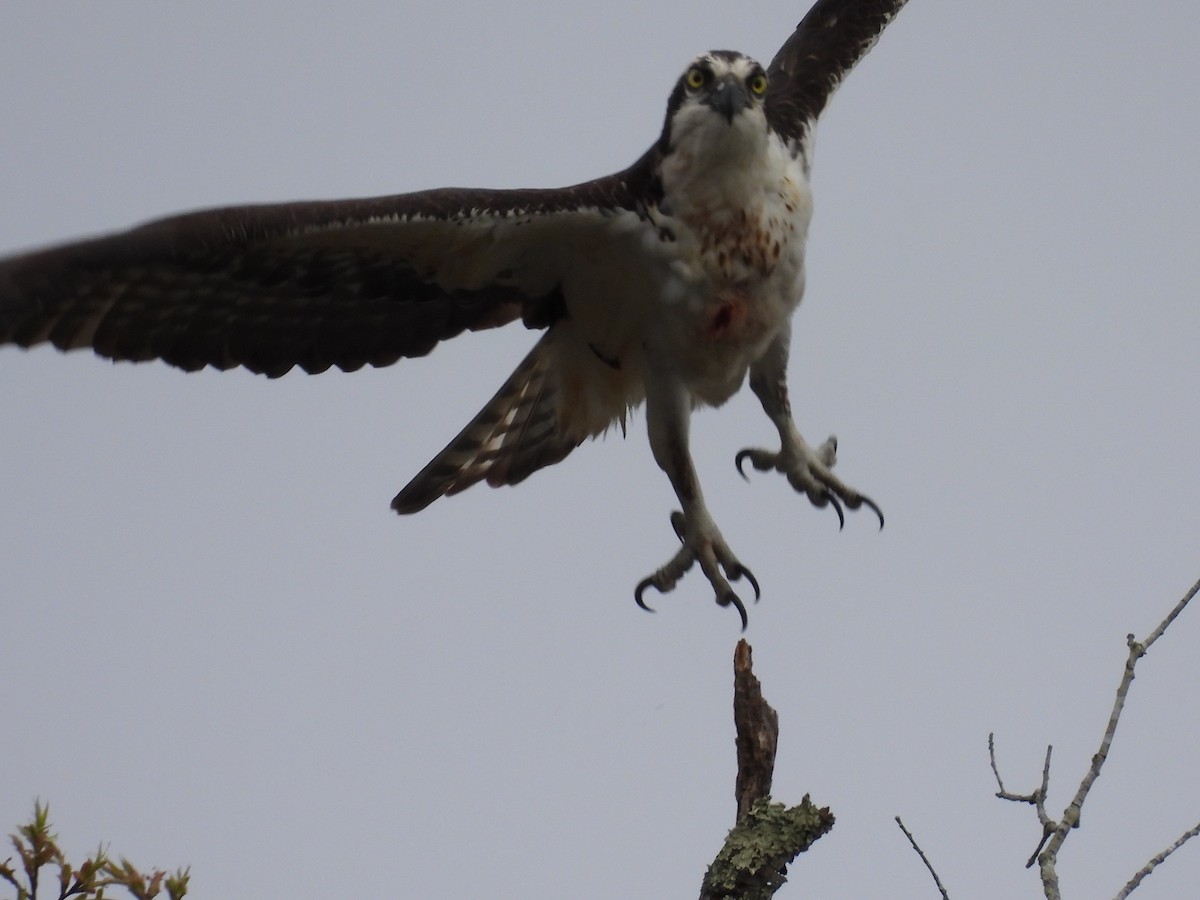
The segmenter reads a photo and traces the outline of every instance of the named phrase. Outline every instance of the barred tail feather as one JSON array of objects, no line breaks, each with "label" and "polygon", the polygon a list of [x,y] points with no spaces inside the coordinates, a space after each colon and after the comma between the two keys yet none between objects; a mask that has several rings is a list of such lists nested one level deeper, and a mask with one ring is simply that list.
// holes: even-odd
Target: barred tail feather
[{"label": "barred tail feather", "polygon": [[561,461],[584,439],[564,434],[559,426],[559,388],[553,376],[549,331],[524,359],[496,394],[455,439],[413,478],[392,501],[391,507],[402,515],[419,511],[441,496],[458,493],[483,479],[493,486],[517,484],[537,470]]}]

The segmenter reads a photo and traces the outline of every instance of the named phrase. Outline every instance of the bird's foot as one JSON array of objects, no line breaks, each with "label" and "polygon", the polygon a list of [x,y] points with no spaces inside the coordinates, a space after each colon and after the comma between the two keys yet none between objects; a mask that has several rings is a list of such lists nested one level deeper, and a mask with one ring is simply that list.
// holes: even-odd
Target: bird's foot
[{"label": "bird's foot", "polygon": [[754,589],[756,603],[760,596],[759,585],[752,572],[737,559],[712,521],[705,514],[695,525],[681,512],[672,512],[671,523],[683,546],[666,564],[639,583],[635,591],[635,600],[638,606],[647,611],[654,612],[645,602],[643,594],[651,586],[660,593],[670,592],[695,561],[699,562],[702,570],[714,589],[716,602],[721,606],[733,606],[739,613],[744,631],[748,623],[745,605],[730,585],[729,580],[737,581],[744,577]]},{"label": "bird's foot", "polygon": [[845,523],[843,507],[854,511],[864,506],[876,513],[882,529],[884,517],[879,507],[873,500],[842,482],[832,471],[836,461],[837,439],[831,435],[824,443],[814,450],[799,440],[785,443],[781,451],[773,452],[758,448],[745,448],[736,455],[735,462],[740,475],[747,478],[742,465],[748,460],[757,471],[775,470],[784,474],[795,490],[806,495],[816,507],[831,506],[838,515],[840,529]]}]

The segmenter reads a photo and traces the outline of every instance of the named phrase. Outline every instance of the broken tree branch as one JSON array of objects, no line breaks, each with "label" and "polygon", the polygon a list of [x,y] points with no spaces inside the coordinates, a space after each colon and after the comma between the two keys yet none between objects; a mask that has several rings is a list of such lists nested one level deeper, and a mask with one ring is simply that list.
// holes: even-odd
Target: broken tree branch
[{"label": "broken tree branch", "polygon": [[833,827],[834,817],[827,808],[817,808],[806,794],[799,806],[790,808],[769,802],[778,737],[778,715],[762,696],[761,685],[753,674],[751,647],[742,639],[735,650],[734,716],[737,733],[738,772],[735,787],[738,810],[737,822],[703,878],[700,900],[769,900],[786,881],[786,867],[792,860]]},{"label": "broken tree branch", "polygon": [[760,682],[752,672],[752,651],[746,640],[740,640],[735,650],[734,663],[734,713],[738,767],[735,789],[738,820],[746,815],[756,801],[770,796],[778,738],[778,714],[763,698]]}]

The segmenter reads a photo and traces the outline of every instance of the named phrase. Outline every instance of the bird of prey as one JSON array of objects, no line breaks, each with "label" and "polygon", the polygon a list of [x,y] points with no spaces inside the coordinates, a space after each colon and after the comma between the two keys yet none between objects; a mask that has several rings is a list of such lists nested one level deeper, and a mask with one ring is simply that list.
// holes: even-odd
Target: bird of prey
[{"label": "bird of prey", "polygon": [[682,505],[669,519],[682,546],[634,591],[640,607],[649,588],[665,594],[697,562],[721,606],[734,606],[746,626],[746,607],[729,583],[745,578],[759,598],[759,583],[726,542],[705,502],[689,450],[689,420],[694,407],[724,404],[747,380],[779,434],[779,449],[746,448],[736,455],[737,469],[776,470],[818,507],[872,510],[883,521],[878,505],[834,475],[836,441],[806,444],[792,418],[786,379],[792,316],[803,294],[805,241],[811,214],[809,176],[814,124],[841,80],[872,46],[906,0],[818,0],[766,67],[739,52],[713,51],[691,61],[669,95],[662,133],[636,162],[618,173],[561,189],[486,190],[449,188],[373,198],[217,208],[155,221],[125,232],[0,260],[0,342],[27,347],[47,342],[64,351],[88,347],[109,360],[161,360],[185,370],[238,367],[277,378],[297,366],[309,373],[384,365],[427,354],[443,339],[520,320],[544,333],[485,408],[392,500],[397,513],[412,513],[483,480],[494,486],[517,483],[614,425],[644,401],[651,449]]}]

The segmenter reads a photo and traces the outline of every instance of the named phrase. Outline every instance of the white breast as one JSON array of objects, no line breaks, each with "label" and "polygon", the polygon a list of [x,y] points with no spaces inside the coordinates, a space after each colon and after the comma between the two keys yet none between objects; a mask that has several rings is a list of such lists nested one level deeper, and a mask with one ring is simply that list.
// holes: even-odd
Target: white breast
[{"label": "white breast", "polygon": [[804,249],[812,208],[811,194],[802,165],[773,134],[763,140],[760,152],[731,164],[702,167],[693,160],[676,160],[674,166],[664,166],[664,190],[670,202],[668,224],[676,236],[671,266],[672,282],[664,287],[660,316],[651,331],[656,352],[672,355],[698,402],[720,405],[740,387],[750,366],[786,325],[803,294]]},{"label": "white breast", "polygon": [[569,316],[556,325],[553,346],[559,375],[573,400],[560,409],[566,431],[581,437],[602,431],[644,399],[646,374],[651,367],[681,381],[695,404],[720,405],[742,385],[748,370],[785,326],[803,294],[804,246],[811,213],[811,195],[801,163],[765,131],[720,166],[677,158],[663,169],[664,202],[647,220],[627,211],[609,217],[600,231],[589,231],[570,247],[571,263],[559,267]]}]

